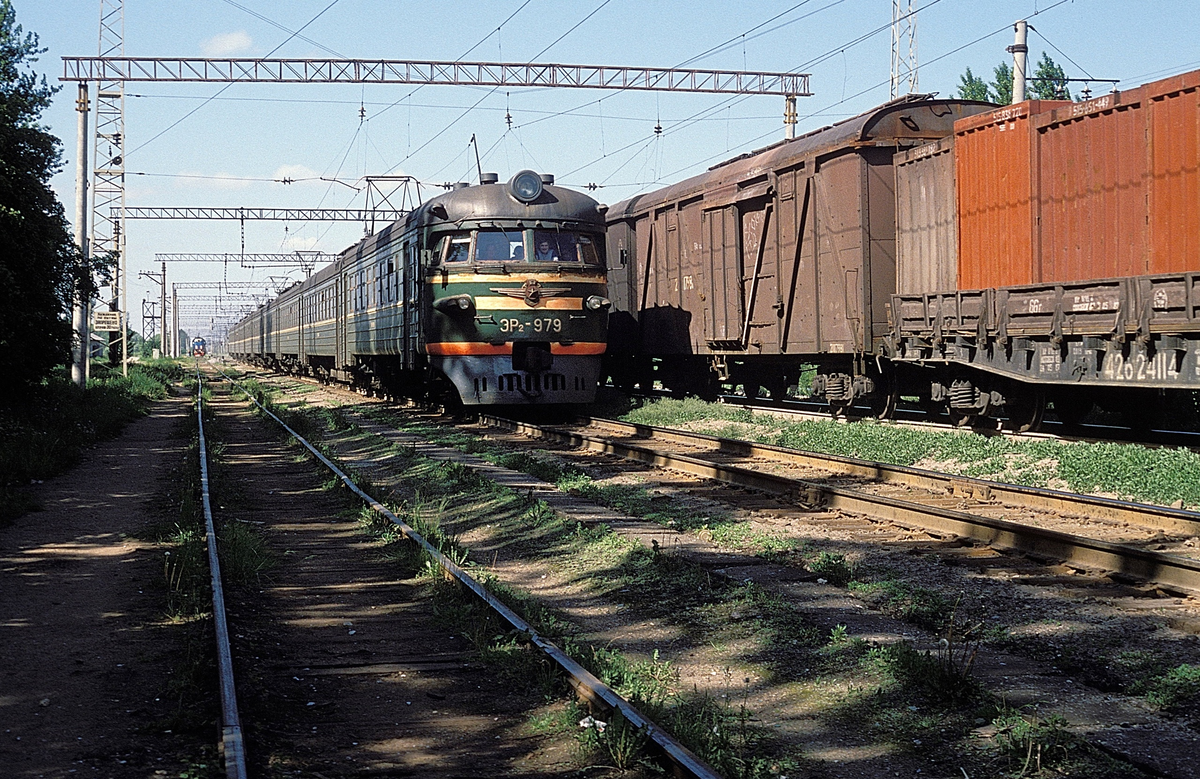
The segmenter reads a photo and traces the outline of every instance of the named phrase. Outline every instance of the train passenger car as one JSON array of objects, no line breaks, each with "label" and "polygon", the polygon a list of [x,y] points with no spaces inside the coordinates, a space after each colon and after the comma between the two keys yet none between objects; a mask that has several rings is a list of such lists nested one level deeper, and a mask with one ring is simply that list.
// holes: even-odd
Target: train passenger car
[{"label": "train passenger car", "polygon": [[[1037,427],[1048,399],[1061,422],[1076,422],[1095,405],[1122,412],[1133,426],[1155,423],[1154,411],[1200,388],[1200,71],[1196,71],[1079,103],[1022,103],[958,121],[951,137],[897,157],[897,186],[904,216],[899,237],[899,263],[913,282],[901,285],[891,303],[893,328],[886,353],[905,374],[910,388],[965,424],[982,417],[1004,416],[1019,430]],[[934,207],[919,206],[929,192],[940,193]]]},{"label": "train passenger car", "polygon": [[896,290],[894,156],[897,151],[951,135],[955,121],[992,108],[988,103],[938,99],[925,95],[894,100],[852,119],[726,162],[678,184],[616,204],[608,213],[608,270],[613,309],[606,369],[618,386],[662,386],[680,393],[716,394],[718,387],[741,384],[750,396],[763,387],[774,397],[783,397],[809,364],[818,366],[813,388],[839,409],[864,400],[884,411],[894,403],[895,388],[876,358],[889,331],[887,305]]},{"label": "train passenger car", "polygon": [[484,174],[476,187],[461,184],[343,252],[333,264],[290,289],[234,326],[230,341],[236,357],[275,368],[345,382],[368,392],[409,395],[454,394],[464,404],[583,404],[594,399],[606,337],[609,304],[604,267],[604,208],[590,197],[553,184],[553,177],[522,170],[504,185],[495,174]]}]

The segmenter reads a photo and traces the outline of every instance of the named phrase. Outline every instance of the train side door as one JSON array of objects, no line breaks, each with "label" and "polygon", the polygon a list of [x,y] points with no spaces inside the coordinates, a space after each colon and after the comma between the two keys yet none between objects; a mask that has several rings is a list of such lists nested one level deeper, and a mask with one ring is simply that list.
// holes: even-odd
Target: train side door
[{"label": "train side door", "polygon": [[707,328],[707,296],[705,238],[701,215],[702,202],[698,199],[681,205],[678,216],[679,261],[678,272],[680,306],[687,317],[692,352],[700,352],[705,344]]},{"label": "train side door", "polygon": [[744,317],[741,258],[739,250],[736,206],[727,205],[705,211],[704,223],[711,283],[705,321],[705,338],[713,347],[739,341],[741,324]]},{"label": "train side door", "polygon": [[401,314],[402,366],[404,370],[413,370],[416,366],[417,339],[419,324],[418,318],[419,308],[416,291],[420,274],[418,245],[414,242],[405,242],[403,249],[400,273],[399,308]]},{"label": "train side door", "polygon": [[773,353],[778,345],[775,333],[764,339],[764,331],[777,326],[778,278],[777,255],[775,244],[774,202],[771,196],[759,196],[739,203],[741,239],[741,266],[743,270],[743,317],[739,339],[743,348],[771,345],[767,353]]},{"label": "train side door", "polygon": [[816,213],[818,253],[817,303],[820,313],[820,351],[835,353],[849,353],[859,350],[864,332],[862,297],[865,247],[863,231],[865,216],[863,212],[864,168],[861,157],[856,154],[848,154],[821,163],[816,174]]}]

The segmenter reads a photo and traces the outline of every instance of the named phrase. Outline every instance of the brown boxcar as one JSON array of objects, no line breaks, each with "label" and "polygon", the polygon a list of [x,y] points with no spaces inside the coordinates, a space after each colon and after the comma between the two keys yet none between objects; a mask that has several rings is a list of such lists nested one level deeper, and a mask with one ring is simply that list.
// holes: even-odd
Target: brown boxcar
[{"label": "brown boxcar", "polygon": [[[895,152],[950,135],[955,120],[993,107],[983,103],[911,95],[825,129],[736,158],[673,186],[616,204],[609,211],[609,278],[614,307],[610,327],[609,365],[617,381],[647,383],[652,378],[671,388],[692,390],[711,377],[745,385],[748,392],[765,385],[774,395],[795,381],[803,362],[817,363],[846,394],[867,369],[867,359],[888,331],[887,304],[896,287]],[[859,381],[852,398],[871,393],[871,383]]]},{"label": "brown boxcar", "polygon": [[953,290],[957,288],[958,225],[955,181],[954,135],[941,140],[899,153],[894,158],[896,179],[897,225],[897,291],[902,294]]}]

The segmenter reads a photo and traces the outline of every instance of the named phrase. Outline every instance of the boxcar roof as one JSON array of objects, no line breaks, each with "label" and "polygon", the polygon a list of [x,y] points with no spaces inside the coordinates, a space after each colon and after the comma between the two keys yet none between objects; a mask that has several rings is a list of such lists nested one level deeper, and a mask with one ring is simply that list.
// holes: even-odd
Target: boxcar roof
[{"label": "boxcar roof", "polygon": [[765,176],[766,172],[784,169],[807,158],[826,155],[846,149],[873,146],[915,145],[951,135],[957,119],[994,108],[990,103],[952,99],[935,99],[933,95],[910,95],[884,104],[857,116],[789,140],[784,140],[715,165],[703,173],[662,189],[636,196],[612,206],[608,215],[609,221],[631,216],[661,204],[673,202]]}]

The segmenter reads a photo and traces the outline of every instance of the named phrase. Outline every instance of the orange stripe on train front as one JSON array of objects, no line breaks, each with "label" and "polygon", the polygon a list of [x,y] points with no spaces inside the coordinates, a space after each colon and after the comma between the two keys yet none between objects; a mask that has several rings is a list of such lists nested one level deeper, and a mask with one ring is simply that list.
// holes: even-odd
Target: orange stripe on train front
[{"label": "orange stripe on train front", "polygon": [[[512,342],[498,345],[476,342],[443,342],[439,343],[427,343],[426,354],[437,356],[485,356],[508,355],[512,354]],[[567,345],[551,343],[551,353],[558,355],[586,356],[603,354],[607,348],[605,343],[578,343]]]}]

